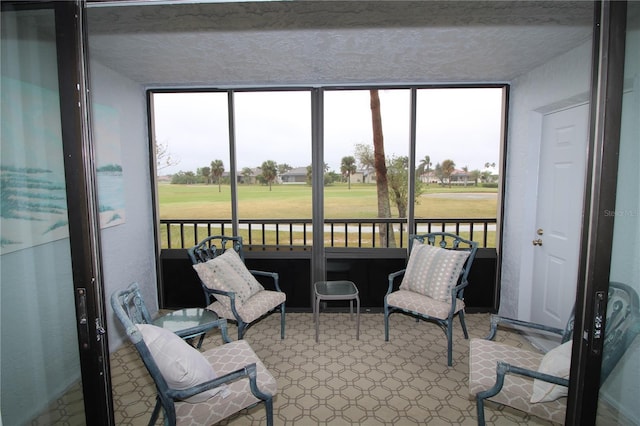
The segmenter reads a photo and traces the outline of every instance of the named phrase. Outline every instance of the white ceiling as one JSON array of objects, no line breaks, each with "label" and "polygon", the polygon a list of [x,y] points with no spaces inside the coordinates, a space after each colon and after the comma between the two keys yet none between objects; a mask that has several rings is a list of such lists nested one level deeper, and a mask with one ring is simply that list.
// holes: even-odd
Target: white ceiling
[{"label": "white ceiling", "polygon": [[459,83],[506,82],[562,53],[590,40],[593,14],[591,1],[540,1],[324,1],[188,3],[139,4],[125,2],[91,3],[88,11],[89,49],[90,57],[134,80],[148,86],[216,86],[313,85],[386,83]]}]

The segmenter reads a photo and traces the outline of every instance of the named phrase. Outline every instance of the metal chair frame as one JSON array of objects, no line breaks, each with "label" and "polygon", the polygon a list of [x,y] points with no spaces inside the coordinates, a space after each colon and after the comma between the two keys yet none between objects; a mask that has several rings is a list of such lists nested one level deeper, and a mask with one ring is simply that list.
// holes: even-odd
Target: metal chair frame
[{"label": "metal chair frame", "polygon": [[[631,303],[630,312],[621,312],[620,307],[610,303],[607,309],[607,318],[600,383],[604,382],[627,349],[640,332],[640,305],[637,293],[628,285],[616,282],[610,282],[610,289],[620,289],[628,293]],[[482,426],[486,425],[484,413],[484,401],[498,394],[503,388],[506,375],[513,374],[532,378],[567,387],[571,384],[569,380],[563,378],[516,366],[503,361],[498,361],[496,367],[496,381],[493,387],[476,394],[477,414],[478,425]],[[573,338],[574,322],[574,315],[573,311],[564,329],[555,328],[540,324],[493,315],[490,320],[490,331],[485,340],[493,340],[496,336],[499,325],[516,326],[520,332],[527,329],[542,331],[560,336],[562,344]],[[624,321],[633,321],[633,325],[624,331],[618,331],[617,327],[622,325]],[[619,318],[624,314],[623,321]]]},{"label": "metal chair frame", "polygon": [[[117,317],[125,328],[127,336],[138,352],[145,366],[155,383],[157,390],[156,404],[148,424],[155,425],[161,410],[164,410],[164,425],[176,426],[176,414],[175,401],[185,399],[200,393],[235,381],[244,378],[248,378],[251,393],[265,404],[267,426],[273,426],[273,399],[272,395],[260,391],[257,385],[257,371],[255,362],[244,367],[214,379],[183,390],[179,390],[170,388],[160,371],[136,324],[147,323],[144,318],[149,314],[142,297],[137,283],[132,283],[128,288],[113,293],[111,297],[111,304]],[[216,325],[220,330],[223,343],[231,343],[227,331],[227,323],[225,319],[219,319]]]},{"label": "metal chair frame", "polygon": [[[228,236],[216,235],[207,237],[194,246],[188,249],[188,254],[193,264],[205,262],[214,258],[225,252],[228,248],[235,250],[243,261],[245,260],[243,250],[243,240],[241,236]],[[217,295],[227,296],[230,300],[231,310],[238,328],[238,339],[242,339],[247,329],[252,323],[248,323],[243,321],[236,308],[235,293],[209,288],[201,282],[201,285],[205,296],[206,304],[210,304]],[[257,277],[266,277],[272,280],[275,291],[282,292],[279,285],[279,274],[274,272],[268,272],[256,270],[249,270],[250,273]],[[285,301],[275,309],[280,311],[281,317],[281,339],[284,339],[286,322],[285,305]],[[264,317],[274,311],[272,311],[264,313]]]},{"label": "metal chair frame", "polygon": [[[405,274],[406,269],[389,274],[388,279],[389,283],[387,292],[384,299],[384,311],[385,341],[389,341],[389,315],[394,312],[399,311],[415,317],[417,321],[422,320],[436,323],[444,332],[447,338],[447,365],[452,367],[453,331],[453,319],[456,313],[460,320],[465,339],[469,339],[464,317],[464,309],[455,312],[456,304],[456,299],[464,300],[464,289],[469,285],[468,277],[479,243],[465,239],[458,235],[446,232],[433,232],[424,234],[412,234],[409,238],[409,253],[415,241],[454,250],[466,250],[470,252],[458,279],[458,284],[451,289],[451,306],[446,319],[435,318],[424,312],[417,312],[389,305],[386,298],[394,291],[396,280]],[[448,247],[448,241],[451,241],[451,247]]]}]

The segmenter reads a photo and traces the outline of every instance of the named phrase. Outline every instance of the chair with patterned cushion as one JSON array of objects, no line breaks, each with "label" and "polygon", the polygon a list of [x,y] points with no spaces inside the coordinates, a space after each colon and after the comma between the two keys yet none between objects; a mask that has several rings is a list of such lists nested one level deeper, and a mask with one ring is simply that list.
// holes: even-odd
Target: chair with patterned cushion
[{"label": "chair with patterned cushion", "polygon": [[[279,310],[281,315],[280,334],[283,340],[285,333],[285,310],[286,294],[279,288],[279,274],[272,272],[267,272],[247,269],[244,262],[243,241],[241,236],[210,236],[201,241],[196,245],[188,249],[188,254],[199,277],[205,296],[207,308],[215,312],[221,317],[236,322],[238,327],[238,339],[242,339],[248,326],[270,313]],[[265,289],[255,277],[264,277],[271,285],[271,289]]]},{"label": "chair with patterned cushion", "polygon": [[[443,232],[435,232],[421,235],[409,235],[409,257],[406,269],[388,275],[389,285],[384,300],[385,341],[389,341],[389,317],[391,313],[398,311],[414,316],[419,320],[434,322],[444,330],[447,340],[447,365],[452,366],[453,320],[455,316],[459,317],[465,338],[468,338],[464,315],[464,290],[468,285],[468,277],[477,249],[477,242],[469,241],[455,234]],[[403,277],[398,289],[396,284],[399,277]]]},{"label": "chair with patterned cushion", "polygon": [[[470,340],[469,365],[469,393],[476,398],[477,405],[478,425],[485,425],[484,408],[485,400],[509,406],[543,419],[557,423],[564,423],[565,419],[571,359],[573,328],[573,314],[563,330],[539,324],[492,315],[489,335],[484,339],[475,338]],[[604,382],[633,341],[640,332],[640,313],[637,293],[630,287],[624,284],[611,282],[608,297],[602,365],[600,383]],[[499,326],[504,326],[522,332],[537,333],[560,336],[560,345],[544,354],[539,352],[494,341]]]},{"label": "chair with patterned cushion", "polygon": [[137,284],[133,283],[128,288],[112,293],[111,304],[129,339],[136,349],[155,384],[157,391],[156,403],[148,425],[155,425],[162,409],[164,413],[164,425],[211,425],[240,411],[261,403],[265,404],[267,425],[273,425],[273,397],[277,390],[277,382],[245,340],[231,342],[227,333],[226,319],[217,320],[223,344],[203,352],[197,350],[176,334],[164,328],[138,321],[140,308],[144,303]]}]

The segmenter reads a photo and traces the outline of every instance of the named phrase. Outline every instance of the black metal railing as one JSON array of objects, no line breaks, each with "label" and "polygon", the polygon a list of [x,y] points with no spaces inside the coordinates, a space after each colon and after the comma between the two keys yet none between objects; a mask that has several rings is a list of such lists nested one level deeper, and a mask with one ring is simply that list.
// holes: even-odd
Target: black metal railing
[{"label": "black metal railing", "polygon": [[[396,218],[375,218],[371,219],[326,219],[324,229],[325,247],[379,248],[406,247],[409,234],[433,232],[452,232],[479,243],[479,247],[495,247],[496,226],[497,222],[495,218],[483,218],[415,219],[415,226],[411,232],[407,232],[407,220]],[[253,249],[267,248],[279,250],[309,249],[312,243],[312,219],[248,219],[239,221],[239,232],[246,244]],[[181,249],[190,247],[210,235],[232,235],[232,223],[230,219],[161,219],[160,224],[161,248],[166,249]],[[386,237],[381,245],[381,227]]]}]

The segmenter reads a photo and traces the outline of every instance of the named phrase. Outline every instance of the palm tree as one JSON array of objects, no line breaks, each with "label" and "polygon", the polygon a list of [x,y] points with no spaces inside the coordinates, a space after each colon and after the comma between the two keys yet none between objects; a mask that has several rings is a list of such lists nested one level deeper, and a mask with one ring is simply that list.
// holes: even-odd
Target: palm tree
[{"label": "palm tree", "polygon": [[277,178],[278,172],[278,167],[277,163],[271,160],[266,160],[268,161],[263,162],[261,167],[263,179],[267,182],[269,186],[270,192],[272,187],[272,182]]},{"label": "palm tree", "polygon": [[474,185],[477,186],[478,186],[478,181],[480,180],[481,172],[480,170],[476,169],[475,169],[470,172],[470,178],[474,181]]},{"label": "palm tree", "polygon": [[293,167],[286,163],[282,163],[277,165],[278,171],[278,173],[281,177],[289,171],[293,169]]},{"label": "palm tree", "polygon": [[[378,208],[378,217],[383,218],[391,218],[386,161],[385,162],[384,142],[381,115],[380,102],[378,90],[372,89],[370,92],[370,106],[372,117],[372,122],[374,153],[374,166],[376,173],[376,181]],[[388,231],[386,226],[381,226],[379,229],[380,238],[382,246],[395,247],[395,241],[393,227],[390,227]]]},{"label": "palm tree", "polygon": [[211,168],[207,166],[206,166],[199,169],[199,175],[200,173],[203,177],[206,184],[210,183],[210,180]]},{"label": "palm tree", "polygon": [[348,184],[348,188],[350,191],[350,178],[352,174],[356,172],[356,159],[352,156],[347,156],[342,158],[341,163],[341,173],[347,176]]},{"label": "palm tree", "polygon": [[496,164],[495,162],[487,162],[486,161],[485,166],[486,169],[491,168],[495,168]]},{"label": "palm tree", "polygon": [[432,164],[429,155],[426,155],[421,161],[418,167],[418,176],[423,176],[421,175],[427,174],[427,185],[429,182],[429,173],[431,169],[430,168]]},{"label": "palm tree", "polygon": [[442,162],[442,170],[443,178],[447,178],[449,185],[450,188],[451,186],[451,176],[455,170],[455,164],[453,160],[447,159]]},{"label": "palm tree", "polygon": [[241,172],[241,173],[243,177],[243,183],[250,183],[253,172],[251,168],[249,167],[244,167]]},{"label": "palm tree", "polygon": [[224,171],[224,165],[222,161],[218,159],[211,162],[211,173],[216,179],[218,184],[219,190],[220,193],[221,191],[221,176],[223,175]]}]

